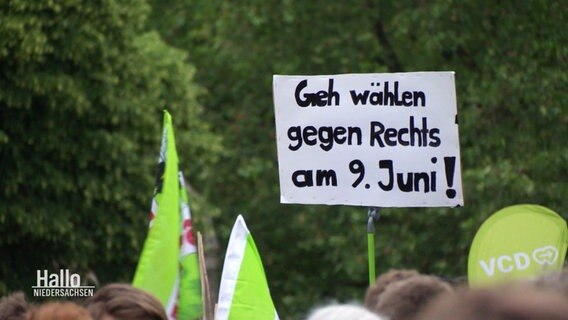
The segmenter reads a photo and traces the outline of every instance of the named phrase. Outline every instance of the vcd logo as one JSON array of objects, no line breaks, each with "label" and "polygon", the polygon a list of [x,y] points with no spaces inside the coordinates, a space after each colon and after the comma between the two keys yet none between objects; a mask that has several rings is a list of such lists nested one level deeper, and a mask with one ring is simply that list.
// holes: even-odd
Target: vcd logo
[{"label": "vcd logo", "polygon": [[550,246],[534,249],[531,255],[523,252],[518,252],[511,255],[502,255],[496,258],[494,257],[490,258],[488,262],[483,260],[478,261],[485,273],[490,277],[495,274],[496,269],[503,273],[509,273],[515,270],[524,270],[530,267],[531,263],[531,260],[542,266],[552,265],[558,260],[558,251],[554,246]]}]

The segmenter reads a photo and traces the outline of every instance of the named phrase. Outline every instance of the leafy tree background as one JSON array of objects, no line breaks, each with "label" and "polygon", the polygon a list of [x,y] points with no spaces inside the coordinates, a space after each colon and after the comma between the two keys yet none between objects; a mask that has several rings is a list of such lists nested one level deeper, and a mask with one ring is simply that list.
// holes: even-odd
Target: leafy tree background
[{"label": "leafy tree background", "polygon": [[[456,75],[465,207],[459,208],[383,208],[377,227],[377,273],[393,268],[413,268],[452,279],[465,276],[469,246],[478,227],[490,214],[506,206],[521,203],[542,204],[568,218],[568,146],[567,78],[568,36],[564,31],[568,8],[560,1],[422,1],[418,0],[333,2],[327,1],[183,1],[103,1],[91,5],[69,0],[56,5],[19,0],[0,4],[0,153],[2,186],[0,200],[0,293],[29,288],[35,282],[35,269],[68,267],[97,274],[101,282],[130,281],[144,236],[161,125],[161,110],[166,107],[172,111],[181,161],[194,190],[192,212],[203,232],[216,235],[222,250],[216,253],[220,262],[236,214],[243,213],[259,249],[277,308],[282,319],[298,319],[313,306],[331,300],[361,300],[367,284],[366,207],[280,205],[272,93],[272,74],[320,74],[454,70]],[[212,218],[214,230],[204,223]]]},{"label": "leafy tree background", "polygon": [[0,218],[0,294],[16,289],[29,291],[36,282],[36,270],[57,270],[66,268],[85,274],[95,274],[100,282],[130,281],[147,230],[149,206],[155,179],[162,124],[162,110],[167,107],[175,117],[174,122],[180,133],[177,139],[181,159],[192,159],[192,166],[184,168],[196,183],[212,173],[216,147],[220,149],[220,138],[211,133],[208,124],[201,119],[203,111],[196,98],[202,90],[193,80],[195,68],[186,62],[187,54],[164,43],[159,34],[145,26],[150,7],[145,1],[119,1],[87,2],[8,1],[0,4],[0,157],[1,161]]}]

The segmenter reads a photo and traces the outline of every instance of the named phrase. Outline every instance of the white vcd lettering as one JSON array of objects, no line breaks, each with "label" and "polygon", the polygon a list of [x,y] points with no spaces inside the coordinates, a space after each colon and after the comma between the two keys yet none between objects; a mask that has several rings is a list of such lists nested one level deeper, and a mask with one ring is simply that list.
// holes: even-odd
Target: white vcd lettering
[{"label": "white vcd lettering", "polygon": [[489,265],[488,266],[484,260],[480,260],[479,262],[482,268],[489,277],[493,276],[495,269],[495,258],[491,258],[489,261]]},{"label": "white vcd lettering", "polygon": [[[497,258],[497,266],[500,271],[504,273],[508,273],[514,270],[514,267],[510,264],[509,264],[513,259],[509,256],[505,255]],[[508,266],[505,266],[504,262],[502,261],[507,260],[508,262],[507,261]]]},{"label": "white vcd lettering", "polygon": [[533,250],[531,255],[524,252],[518,252],[511,255],[503,255],[496,257],[491,257],[489,261],[479,260],[479,264],[487,276],[492,277],[495,273],[496,269],[502,273],[509,273],[515,270],[527,270],[531,265],[531,260],[542,266],[547,265],[553,265],[557,260],[559,255],[558,250],[556,247],[549,245]]},{"label": "white vcd lettering", "polygon": [[523,270],[527,269],[530,265],[530,258],[527,254],[522,252],[518,252],[518,253],[513,254],[513,256],[517,270]]}]

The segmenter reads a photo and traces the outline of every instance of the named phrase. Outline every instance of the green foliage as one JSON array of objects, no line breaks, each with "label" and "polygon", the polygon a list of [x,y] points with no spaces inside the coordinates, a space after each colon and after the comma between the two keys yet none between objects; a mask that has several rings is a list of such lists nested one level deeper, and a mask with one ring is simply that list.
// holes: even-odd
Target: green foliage
[{"label": "green foliage", "polygon": [[562,30],[568,9],[559,2],[543,1],[506,2],[478,1],[370,1],[362,2],[290,1],[272,2],[249,0],[235,4],[224,1],[153,1],[153,14],[150,20],[169,43],[186,50],[197,67],[196,79],[208,90],[202,101],[210,112],[206,116],[226,142],[223,160],[206,194],[224,211],[217,221],[222,244],[226,244],[229,229],[237,213],[243,213],[259,247],[280,315],[284,318],[298,318],[312,306],[328,299],[361,299],[367,284],[365,227],[366,208],[279,205],[279,197],[271,84],[273,74],[329,74],[359,72],[382,72],[452,70],[456,72],[465,208],[410,209],[400,208],[384,209],[377,225],[377,268],[379,273],[391,268],[413,268],[451,278],[465,275],[469,246],[478,227],[490,214],[505,206],[520,203],[534,203],[544,205],[566,216],[568,150],[562,138],[568,136],[565,88],[567,77],[564,66],[568,55],[567,34]]},{"label": "green foliage", "polygon": [[193,80],[194,68],[186,62],[186,53],[166,45],[158,34],[144,26],[150,7],[143,1],[32,1],[14,0],[0,4],[0,157],[1,161],[0,214],[0,294],[16,289],[30,291],[36,280],[36,269],[47,269],[53,272],[66,268],[83,273],[93,271],[101,282],[130,281],[146,232],[162,127],[162,110],[166,108],[172,113],[178,138],[178,148],[186,174],[196,181],[206,180],[219,147],[219,139],[212,134],[202,119],[202,109],[196,99],[201,90]]},{"label": "green foliage", "polygon": [[321,74],[444,70],[455,70],[460,128],[464,208],[383,209],[377,227],[377,274],[392,268],[410,268],[451,278],[466,275],[468,248],[478,227],[492,213],[510,204],[527,203],[541,204],[567,217],[568,148],[562,139],[568,136],[568,102],[565,94],[568,33],[564,32],[568,9],[561,1],[476,1],[422,0],[340,2],[326,1],[226,1],[152,0],[149,7],[143,0],[82,2],[14,0],[0,3],[0,157],[2,164],[0,194],[0,293],[17,288],[29,288],[35,280],[35,269],[71,267],[80,270],[94,270],[103,281],[129,280],[146,230],[145,214],[148,209],[161,126],[161,110],[166,107],[172,112],[182,166],[198,195],[192,207],[195,218],[218,215],[214,222],[223,249],[236,215],[242,212],[259,248],[281,319],[299,319],[309,308],[330,299],[361,300],[367,285],[366,207],[280,205],[272,93],[272,74]]}]

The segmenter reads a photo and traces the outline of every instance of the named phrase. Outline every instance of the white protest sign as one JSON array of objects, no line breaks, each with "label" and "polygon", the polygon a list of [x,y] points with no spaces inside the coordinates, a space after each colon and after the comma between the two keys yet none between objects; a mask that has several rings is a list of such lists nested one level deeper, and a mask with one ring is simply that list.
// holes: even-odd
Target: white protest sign
[{"label": "white protest sign", "polygon": [[380,207],[451,207],[463,205],[454,72],[417,72],[413,73],[322,75],[314,76],[296,76],[274,75],[273,85],[281,198],[282,203],[373,206]]}]

